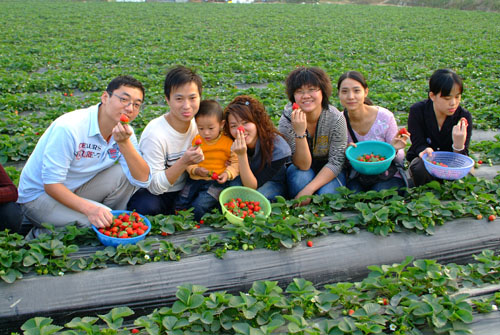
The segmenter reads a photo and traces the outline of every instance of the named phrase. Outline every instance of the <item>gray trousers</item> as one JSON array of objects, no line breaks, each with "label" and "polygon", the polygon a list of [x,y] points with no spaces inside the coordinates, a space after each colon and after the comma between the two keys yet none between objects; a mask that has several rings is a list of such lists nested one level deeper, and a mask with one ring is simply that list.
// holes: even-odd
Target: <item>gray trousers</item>
[{"label": "gray trousers", "polygon": [[[125,210],[129,199],[136,189],[128,180],[119,164],[116,164],[111,167],[98,173],[95,177],[74,191],[75,194],[99,206],[115,210]],[[21,204],[22,210],[26,218],[34,224],[35,228],[40,228],[42,223],[50,223],[57,227],[76,222],[79,227],[90,227],[90,223],[86,215],[65,206],[45,193],[36,199],[27,203]],[[31,236],[32,238],[39,235],[32,231],[35,236]]]}]

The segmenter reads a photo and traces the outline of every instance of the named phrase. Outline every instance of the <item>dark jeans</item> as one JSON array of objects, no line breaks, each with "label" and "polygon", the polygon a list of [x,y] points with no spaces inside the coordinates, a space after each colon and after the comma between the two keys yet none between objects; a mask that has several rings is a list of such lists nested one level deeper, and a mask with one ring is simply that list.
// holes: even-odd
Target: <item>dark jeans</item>
[{"label": "dark jeans", "polygon": [[[287,190],[286,189],[286,183],[284,180],[281,182],[274,180],[269,180],[258,188],[257,191],[264,195],[268,200],[272,202],[276,200],[276,196],[281,196],[286,197]],[[242,186],[241,178],[239,176],[232,181],[231,181],[229,186]]]},{"label": "dark jeans", "polygon": [[434,180],[442,181],[442,179],[437,178],[431,175],[427,170],[425,166],[424,161],[419,157],[415,157],[411,162],[408,169],[411,178],[414,186],[420,186],[428,183]]},{"label": "dark jeans", "polygon": [[379,191],[395,187],[399,189],[406,186],[406,185],[403,179],[399,177],[393,177],[387,180],[378,182],[368,187],[362,184],[359,180],[359,178],[355,178],[347,181],[347,188],[356,192],[368,191],[369,190]]},{"label": "dark jeans", "polygon": [[204,214],[209,212],[218,206],[218,200],[220,192],[226,187],[228,183],[220,184],[216,181],[212,180],[196,180],[188,179],[184,188],[180,193],[176,206],[177,209],[182,210],[188,209],[192,207],[194,208],[194,216],[197,221],[201,219]]},{"label": "dark jeans", "polygon": [[176,202],[179,192],[167,192],[160,195],[155,195],[151,193],[145,188],[141,188],[131,197],[127,205],[127,210],[136,211],[141,214],[146,215],[155,215],[162,214],[167,215],[174,214],[176,209]]},{"label": "dark jeans", "polygon": [[9,229],[10,233],[19,233],[23,219],[22,211],[18,203],[13,202],[4,203],[0,204],[0,231],[3,231],[5,229]]},{"label": "dark jeans", "polygon": [[[289,196],[293,198],[316,177],[316,173],[312,169],[306,170],[302,170],[298,169],[295,165],[291,164],[288,168],[286,173],[288,185]],[[333,194],[338,193],[337,188],[341,186],[345,186],[346,178],[345,172],[341,171],[338,176],[318,189],[315,193],[320,195],[328,193]]]}]

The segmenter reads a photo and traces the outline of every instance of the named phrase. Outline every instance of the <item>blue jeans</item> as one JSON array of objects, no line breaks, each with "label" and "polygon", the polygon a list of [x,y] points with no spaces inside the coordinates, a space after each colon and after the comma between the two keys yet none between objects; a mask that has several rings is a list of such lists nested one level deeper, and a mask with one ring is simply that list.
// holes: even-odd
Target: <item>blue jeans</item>
[{"label": "blue jeans", "polygon": [[395,187],[399,189],[406,186],[404,180],[398,177],[394,177],[385,181],[381,181],[375,184],[368,188],[364,187],[360,182],[358,178],[350,179],[352,180],[347,181],[347,187],[351,190],[357,192],[361,192],[370,190],[379,191]]},{"label": "blue jeans", "polygon": [[184,188],[180,193],[176,206],[180,210],[185,210],[193,207],[195,211],[193,211],[195,220],[199,221],[205,213],[207,213],[218,206],[218,199],[220,193],[227,184],[220,184],[212,180],[196,180],[188,179]]},{"label": "blue jeans", "polygon": [[[290,198],[295,198],[296,195],[304,188],[316,177],[316,173],[312,169],[306,170],[299,170],[296,166],[292,164],[287,169],[286,173],[287,177],[288,189]],[[337,188],[341,186],[345,186],[346,177],[343,170],[338,176],[331,181],[324,185],[314,193],[319,195],[329,193],[333,194],[338,193]]]},{"label": "blue jeans", "polygon": [[[286,186],[284,182],[280,182],[272,180],[270,180],[256,189],[266,197],[271,202],[275,200],[276,196],[286,196]],[[241,178],[239,176],[230,182],[229,186],[242,186]]]},{"label": "blue jeans", "polygon": [[127,205],[127,210],[134,210],[141,214],[146,215],[156,215],[160,214],[169,215],[175,213],[175,205],[179,192],[167,192],[159,195],[155,195],[151,193],[145,188],[141,188],[131,197]]}]

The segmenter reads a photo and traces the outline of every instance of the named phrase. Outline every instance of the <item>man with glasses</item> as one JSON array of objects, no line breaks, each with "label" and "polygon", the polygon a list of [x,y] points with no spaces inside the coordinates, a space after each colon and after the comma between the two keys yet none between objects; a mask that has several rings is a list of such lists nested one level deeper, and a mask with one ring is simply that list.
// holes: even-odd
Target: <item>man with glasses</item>
[{"label": "man with glasses", "polygon": [[26,218],[35,225],[27,238],[35,238],[42,230],[41,223],[49,223],[60,226],[75,222],[80,226],[88,226],[93,225],[99,228],[109,226],[112,220],[111,209],[125,209],[128,201],[136,188],[147,187],[151,179],[150,169],[138,150],[137,139],[132,128],[127,124],[120,123],[120,118],[125,115],[131,120],[135,119],[139,113],[144,99],[144,87],[138,80],[129,76],[119,76],[111,81],[103,94],[99,104],[62,115],[51,124],[40,139],[22,171],[19,184],[19,202]]}]

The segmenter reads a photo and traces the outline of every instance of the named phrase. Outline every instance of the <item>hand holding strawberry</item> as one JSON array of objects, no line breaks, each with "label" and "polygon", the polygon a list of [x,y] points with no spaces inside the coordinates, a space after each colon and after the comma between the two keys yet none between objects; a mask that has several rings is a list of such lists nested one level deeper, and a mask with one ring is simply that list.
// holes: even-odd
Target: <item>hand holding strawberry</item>
[{"label": "hand holding strawberry", "polygon": [[231,147],[231,150],[239,156],[244,155],[247,153],[247,147],[245,138],[244,133],[241,129],[245,130],[244,129],[242,125],[238,129],[236,136]]},{"label": "hand holding strawberry", "polygon": [[401,135],[406,135],[410,136],[410,134],[404,126],[403,128],[399,129],[398,134]]},{"label": "hand holding strawberry", "polygon": [[200,146],[202,143],[202,142],[201,138],[197,138],[195,141],[193,146],[196,147]]},{"label": "hand holding strawberry", "polygon": [[296,136],[302,136],[305,134],[307,127],[307,122],[305,113],[301,110],[299,105],[295,102],[292,107],[293,110],[291,114],[291,122]]},{"label": "hand holding strawberry", "polygon": [[452,131],[453,145],[453,149],[457,151],[463,150],[465,147],[465,143],[467,135],[467,131],[468,123],[467,119],[464,117],[462,117],[457,124],[453,127]]},{"label": "hand holding strawberry", "polygon": [[397,150],[404,149],[410,136],[410,134],[405,127],[402,127],[398,132],[391,142],[391,145]]}]

